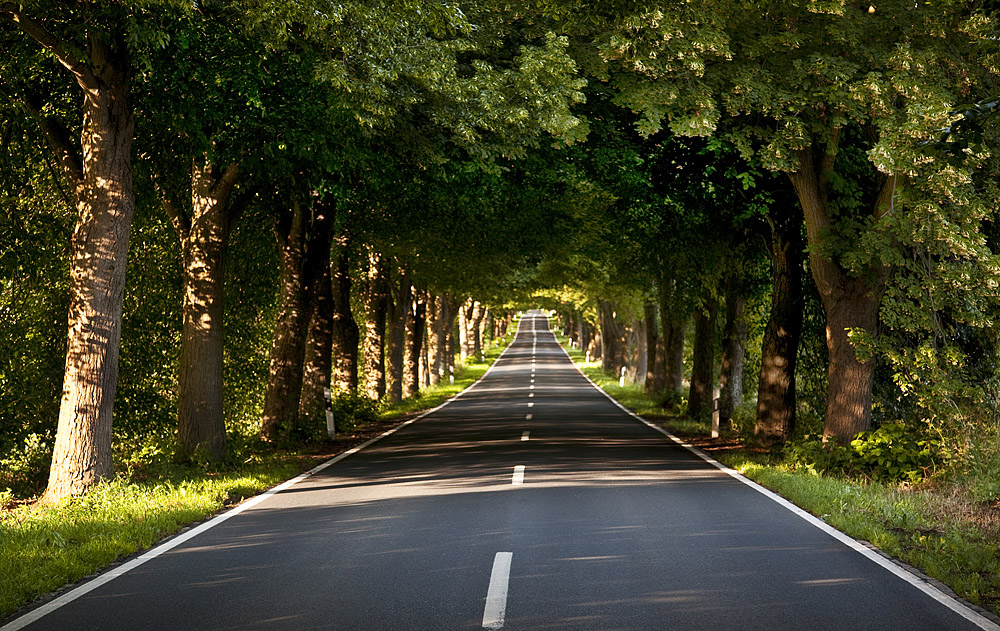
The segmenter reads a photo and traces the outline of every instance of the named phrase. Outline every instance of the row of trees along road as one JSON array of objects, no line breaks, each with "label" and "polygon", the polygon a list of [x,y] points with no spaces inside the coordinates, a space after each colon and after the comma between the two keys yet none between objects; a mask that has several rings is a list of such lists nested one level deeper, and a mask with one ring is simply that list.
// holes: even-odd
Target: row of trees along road
[{"label": "row of trees along road", "polygon": [[[965,142],[958,160],[922,148],[956,117],[955,108],[995,95],[996,16],[977,3],[713,2],[691,2],[619,15],[609,24],[586,14],[569,18],[584,37],[580,49],[599,51],[600,64],[581,64],[606,86],[611,100],[635,113],[637,136],[620,159],[644,164],[643,194],[622,204],[623,221],[633,232],[599,268],[604,284],[588,279],[572,304],[600,322],[603,354],[625,339],[614,323],[635,318],[633,332],[656,320],[643,303],[659,297],[661,331],[653,356],[664,350],[666,365],[649,374],[655,390],[663,379],[676,388],[676,314],[695,316],[695,335],[688,413],[699,416],[712,380],[710,337],[724,299],[726,318],[721,380],[724,416],[735,394],[727,391],[742,332],[742,302],[760,288],[744,275],[760,274],[760,249],[752,253],[755,231],[771,260],[770,316],[763,334],[755,433],[763,439],[786,439],[794,427],[797,348],[803,310],[800,231],[804,231],[808,269],[817,290],[825,326],[827,375],[823,435],[843,443],[871,427],[876,369],[899,387],[881,401],[885,421],[909,405],[909,413],[940,428],[950,420],[973,417],[991,385],[978,362],[990,363],[990,335],[971,331],[990,325],[995,308],[996,262],[991,245],[996,203],[996,162],[989,153],[991,129],[975,143]],[[692,145],[708,160],[699,167],[693,158],[662,160],[662,150],[684,137],[713,139]],[[617,280],[624,271],[633,281],[626,292]],[[604,362],[615,369],[627,360],[617,356]],[[571,308],[565,317],[572,330],[577,329]],[[618,186],[632,186],[616,172]],[[656,187],[667,178],[671,191]]]},{"label": "row of trees along road", "polygon": [[[151,3],[66,5],[46,2],[3,5],[4,84],[8,110],[32,121],[50,146],[46,158],[78,215],[70,245],[69,330],[59,418],[45,502],[80,493],[112,473],[112,413],[117,384],[128,239],[138,193],[160,203],[181,244],[183,288],[177,395],[178,438],[183,451],[221,458],[226,449],[222,386],[222,304],[228,236],[249,204],[270,208],[281,251],[280,306],[276,317],[261,432],[270,439],[298,412],[305,330],[311,316],[315,281],[336,230],[345,230],[355,251],[368,250],[374,284],[388,263],[367,239],[365,220],[351,215],[395,211],[383,182],[372,181],[388,159],[441,164],[452,150],[483,169],[495,158],[518,155],[542,133],[569,135],[578,122],[569,110],[581,85],[561,38],[513,19],[488,3],[466,7],[400,2],[314,6],[307,3]],[[144,175],[137,188],[134,171]]]},{"label": "row of trees along road", "polygon": [[740,414],[744,394],[755,391],[754,434],[764,441],[788,440],[805,405],[829,439],[844,441],[873,424],[873,400],[886,418],[904,414],[939,426],[970,414],[993,385],[995,343],[983,332],[995,310],[993,130],[947,157],[921,148],[955,118],[954,108],[995,94],[996,17],[976,2],[906,3],[692,1],[647,9],[628,3],[431,2],[267,3],[3,3],[0,8],[2,134],[9,151],[0,170],[7,216],[2,245],[5,360],[0,371],[1,452],[43,454],[54,438],[45,502],[78,494],[112,473],[112,453],[175,440],[181,457],[223,461],[234,438],[256,434],[271,442],[307,435],[325,385],[396,401],[447,373],[455,337],[467,357],[496,314],[532,295],[556,298],[568,331],[606,365],[673,399],[689,374],[686,412],[697,419],[707,412],[718,372],[724,419]]}]

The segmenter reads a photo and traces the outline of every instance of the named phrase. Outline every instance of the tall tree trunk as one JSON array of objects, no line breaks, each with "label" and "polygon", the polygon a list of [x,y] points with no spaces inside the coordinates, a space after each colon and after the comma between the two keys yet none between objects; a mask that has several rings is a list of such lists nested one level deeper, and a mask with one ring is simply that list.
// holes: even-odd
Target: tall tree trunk
[{"label": "tall tree trunk", "polygon": [[319,274],[318,265],[314,260],[322,242],[329,248],[329,211],[325,206],[317,204],[310,219],[308,211],[295,202],[291,217],[275,228],[282,250],[281,290],[282,302],[275,325],[271,348],[269,377],[265,394],[261,436],[266,440],[275,440],[283,432],[296,429],[302,388],[306,337],[312,309],[311,299],[312,285]]},{"label": "tall tree trunk", "polygon": [[190,212],[185,211],[163,194],[162,202],[180,241],[183,259],[182,333],[178,372],[178,439],[181,451],[189,457],[201,447],[213,461],[223,460],[226,450],[226,434],[223,404],[223,333],[225,261],[231,225],[229,200],[237,179],[238,165],[232,164],[218,173],[206,156],[202,163],[192,162]]},{"label": "tall tree trunk", "polygon": [[427,300],[427,337],[425,347],[428,357],[428,384],[433,386],[439,383],[442,369],[443,355],[443,333],[442,329],[443,313],[443,296],[430,295]]},{"label": "tall tree trunk", "polygon": [[624,351],[622,339],[623,335],[623,328],[617,320],[613,302],[601,300],[599,304],[600,318],[601,353],[602,369],[606,372],[614,372],[617,376],[625,363]]},{"label": "tall tree trunk", "polygon": [[96,26],[90,31],[85,60],[77,59],[57,42],[55,49],[47,38],[55,39],[18,6],[9,3],[0,10],[0,19],[12,19],[25,33],[43,45],[72,73],[84,92],[80,153],[69,140],[69,134],[51,117],[39,115],[39,123],[52,145],[74,192],[78,217],[70,243],[71,253],[67,348],[58,425],[48,483],[42,502],[55,504],[64,497],[78,495],[113,473],[111,445],[113,406],[117,386],[122,310],[130,226],[134,210],[132,163],[133,112],[130,100],[131,63],[122,33],[102,34]]},{"label": "tall tree trunk", "polygon": [[311,273],[315,278],[312,284],[311,313],[306,340],[302,387],[299,411],[300,418],[318,421],[324,420],[325,406],[323,390],[332,386],[333,321],[335,316],[334,311],[330,256],[331,242],[329,230],[325,230],[310,242],[310,259],[315,268]]},{"label": "tall tree trunk", "polygon": [[442,322],[443,346],[444,350],[443,355],[443,375],[446,376],[453,373],[455,368],[455,356],[457,352],[455,336],[456,321],[458,314],[462,308],[461,303],[456,302],[449,293],[443,295],[444,302],[444,306]]},{"label": "tall tree trunk", "polygon": [[409,275],[405,270],[401,270],[397,286],[387,293],[387,316],[389,324],[389,332],[386,356],[387,388],[388,399],[392,402],[399,402],[403,397],[405,374],[404,360],[405,334],[409,315],[412,290]]},{"label": "tall tree trunk", "polygon": [[333,360],[333,387],[340,391],[352,391],[358,388],[358,360],[360,337],[360,332],[351,308],[351,294],[352,286],[351,271],[352,251],[346,235],[339,240],[339,251],[333,265],[332,318]]},{"label": "tall tree trunk", "polygon": [[723,338],[720,377],[719,381],[720,389],[719,416],[720,424],[730,424],[735,409],[743,403],[743,377],[745,350],[748,328],[745,313],[746,300],[739,281],[734,274],[727,279],[725,302],[726,316],[723,332]]},{"label": "tall tree trunk", "polygon": [[788,440],[794,430],[796,417],[795,369],[803,319],[802,270],[802,254],[804,249],[800,233],[801,224],[791,211],[782,213],[772,209],[767,216],[771,227],[770,251],[772,263],[772,291],[771,310],[762,341],[761,364],[754,436],[762,442],[769,443]]},{"label": "tall tree trunk", "polygon": [[578,312],[579,316],[580,336],[580,349],[585,352],[589,351],[592,339],[590,323],[584,319],[583,314]]},{"label": "tall tree trunk", "polygon": [[471,298],[468,301],[458,306],[458,334],[459,352],[460,360],[464,363],[469,355],[471,345],[469,339],[469,323],[468,325],[469,313],[472,309]]},{"label": "tall tree trunk", "polygon": [[475,301],[471,322],[471,330],[472,344],[471,353],[475,361],[479,361],[483,353],[483,324],[487,309],[482,303]]},{"label": "tall tree trunk", "polygon": [[647,300],[644,305],[645,330],[646,334],[646,365],[644,391],[653,392],[662,387],[658,382],[657,371],[658,343],[660,336],[658,331],[657,312],[657,306],[655,300]]},{"label": "tall tree trunk", "polygon": [[633,383],[644,384],[648,367],[648,357],[647,320],[633,318],[631,328],[629,334],[630,357],[629,366],[629,378]]},{"label": "tall tree trunk", "polygon": [[663,390],[675,397],[681,397],[683,373],[684,330],[687,320],[687,314],[678,303],[675,284],[672,280],[663,278],[660,285],[660,314],[663,343],[663,362],[664,370],[663,377],[664,383]]},{"label": "tall tree trunk", "polygon": [[379,401],[386,393],[385,356],[385,333],[387,313],[387,267],[382,255],[373,249],[369,249],[367,278],[363,298],[365,305],[365,333],[363,353],[365,370],[365,393],[368,398]]},{"label": "tall tree trunk", "polygon": [[[828,203],[828,185],[834,173],[834,165],[839,139],[839,128],[834,128],[826,144],[817,144],[796,152],[800,165],[800,170],[788,174],[797,193],[804,215],[809,248],[810,266],[826,315],[829,358],[827,407],[823,436],[846,444],[856,433],[870,429],[874,361],[863,362],[858,359],[848,336],[848,329],[860,330],[872,336],[877,334],[878,312],[887,277],[887,267],[874,263],[861,276],[853,276],[826,252],[826,244],[832,231],[832,221]],[[890,210],[897,179],[893,176],[884,178],[876,199],[872,202],[871,215],[876,221]]]},{"label": "tall tree trunk", "polygon": [[599,312],[598,317],[599,322],[595,325],[591,326],[590,329],[592,334],[590,343],[588,346],[588,351],[590,352],[592,361],[602,360],[602,368],[603,366],[603,362],[602,355],[605,344],[604,346],[602,331],[600,324],[601,317]]},{"label": "tall tree trunk", "polygon": [[419,394],[420,384],[420,361],[424,338],[424,328],[426,317],[426,303],[425,292],[419,291],[413,293],[410,303],[409,313],[406,323],[406,336],[407,340],[406,351],[404,358],[404,372],[403,395],[408,398]]},{"label": "tall tree trunk", "polygon": [[688,402],[688,416],[693,420],[702,420],[711,410],[712,404],[714,365],[715,331],[717,316],[717,301],[713,296],[707,299],[705,309],[696,309],[695,314],[695,333],[692,374]]}]

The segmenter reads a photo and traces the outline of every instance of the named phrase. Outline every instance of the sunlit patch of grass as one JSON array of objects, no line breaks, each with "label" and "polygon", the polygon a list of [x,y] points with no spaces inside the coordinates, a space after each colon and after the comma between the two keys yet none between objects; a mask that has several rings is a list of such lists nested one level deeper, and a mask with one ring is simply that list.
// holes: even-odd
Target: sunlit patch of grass
[{"label": "sunlit patch of grass", "polygon": [[0,511],[0,619],[43,594],[88,575],[116,560],[148,547],[192,522],[200,520],[227,506],[264,490],[297,473],[299,469],[290,461],[277,461],[269,464],[211,475],[197,469],[139,483],[129,482],[122,476],[100,485],[84,496],[55,507],[24,505]]},{"label": "sunlit patch of grass", "polygon": [[719,457],[721,461],[822,519],[839,530],[855,538],[869,541],[881,550],[914,566],[951,587],[961,597],[1000,613],[1000,542],[945,505],[951,501],[939,488],[912,487],[815,475],[802,470],[792,471],[778,463],[758,463],[740,454],[726,454]]}]

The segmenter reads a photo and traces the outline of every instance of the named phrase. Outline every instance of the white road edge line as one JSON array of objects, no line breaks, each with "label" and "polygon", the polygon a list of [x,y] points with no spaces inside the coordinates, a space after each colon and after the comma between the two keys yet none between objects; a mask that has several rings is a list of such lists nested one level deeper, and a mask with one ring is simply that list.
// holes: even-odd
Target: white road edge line
[{"label": "white road edge line", "polygon": [[17,631],[37,621],[46,615],[79,598],[124,574],[165,553],[204,532],[264,501],[270,497],[312,476],[346,458],[445,407],[479,385],[513,346],[524,318],[518,321],[518,328],[513,339],[481,377],[467,388],[435,407],[390,429],[383,433],[334,457],[295,477],[282,483],[199,525],[182,532],[162,543],[151,548],[139,556],[119,566],[115,567],[87,582],[70,590],[0,627],[0,631]]},{"label": "white road edge line", "polygon": [[515,465],[513,473],[511,483],[514,487],[515,486],[523,485],[524,481],[525,467],[524,465]]},{"label": "white road edge line", "polygon": [[496,630],[504,627],[507,600],[507,596],[512,558],[512,552],[496,552],[486,599],[482,624],[483,629]]},{"label": "white road edge line", "polygon": [[597,390],[628,415],[665,436],[677,444],[687,449],[709,464],[767,497],[860,554],[916,588],[928,596],[984,630],[993,631],[1000,631],[1000,625],[950,595],[946,594],[930,583],[837,529],[779,495],[762,486],[714,459],[701,450],[677,437],[665,429],[646,420],[625,407],[591,380],[576,364],[563,346],[559,346],[576,370]]}]

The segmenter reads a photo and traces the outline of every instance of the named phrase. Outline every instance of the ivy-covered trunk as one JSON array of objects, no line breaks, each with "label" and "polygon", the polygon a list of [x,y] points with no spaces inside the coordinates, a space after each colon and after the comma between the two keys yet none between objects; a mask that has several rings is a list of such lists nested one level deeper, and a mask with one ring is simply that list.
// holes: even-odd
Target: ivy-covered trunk
[{"label": "ivy-covered trunk", "polygon": [[334,334],[333,325],[335,316],[332,283],[330,253],[331,244],[327,233],[326,238],[318,238],[309,244],[311,251],[315,246],[316,252],[311,252],[310,259],[314,260],[316,278],[312,284],[311,313],[306,340],[301,394],[299,412],[301,418],[316,421],[324,420],[325,408],[323,390],[332,386],[332,358]]},{"label": "ivy-covered trunk", "polygon": [[690,384],[687,412],[689,417],[693,420],[699,420],[703,418],[711,411],[712,403],[714,366],[715,332],[717,317],[717,300],[713,297],[709,297],[706,301],[705,307],[695,310],[695,332],[692,374]]},{"label": "ivy-covered trunk", "polygon": [[645,329],[646,337],[646,365],[644,389],[647,392],[653,392],[662,387],[658,384],[657,371],[658,341],[660,337],[658,330],[656,301],[651,300],[647,300],[644,305],[644,317],[646,325]]},{"label": "ivy-covered trunk", "polygon": [[[873,336],[877,334],[878,310],[885,287],[887,268],[876,262],[857,273],[844,268],[831,254],[829,241],[833,225],[829,205],[829,184],[833,173],[840,130],[835,128],[827,141],[797,152],[800,170],[788,174],[798,195],[805,219],[811,270],[826,314],[827,346],[829,352],[828,393],[824,432],[826,438],[846,443],[857,433],[871,429],[871,413],[874,360],[863,361],[858,358],[848,336],[849,329]],[[883,177],[878,193],[868,209],[871,217],[861,217],[861,221],[876,221],[889,211],[895,186],[895,177]]]},{"label": "ivy-covered trunk", "polygon": [[409,276],[405,271],[401,271],[398,281],[387,294],[388,339],[386,355],[387,391],[388,398],[392,402],[399,402],[403,396],[405,373],[404,361],[405,333],[410,310],[410,305],[412,290]]},{"label": "ivy-covered trunk", "polygon": [[54,504],[64,497],[78,495],[113,473],[111,445],[113,406],[117,386],[122,310],[130,226],[134,210],[132,163],[133,113],[130,100],[131,67],[126,44],[119,35],[94,32],[89,35],[89,62],[72,69],[84,92],[80,157],[68,150],[59,156],[72,186],[78,215],[70,244],[70,288],[67,345],[60,411],[48,485],[41,501]]},{"label": "ivy-covered trunk", "polygon": [[767,217],[771,227],[770,251],[772,264],[772,277],[771,310],[763,338],[754,436],[759,440],[766,443],[785,441],[790,437],[795,427],[796,411],[795,367],[803,319],[802,272],[802,260],[803,246],[800,234],[801,222],[791,213],[772,210]]},{"label": "ivy-covered trunk", "polygon": [[668,279],[662,278],[659,289],[660,312],[663,354],[663,385],[662,390],[680,398],[683,376],[683,361],[684,329],[686,322],[686,317],[676,303],[674,282]]},{"label": "ivy-covered trunk", "polygon": [[367,276],[363,296],[365,311],[365,333],[363,345],[364,371],[365,380],[364,391],[367,397],[374,400],[380,400],[386,392],[385,353],[385,335],[387,312],[387,286],[388,268],[381,254],[370,248],[368,256]]},{"label": "ivy-covered trunk", "polygon": [[723,338],[719,384],[720,388],[719,415],[720,424],[730,423],[735,409],[743,404],[743,374],[746,342],[748,331],[748,326],[745,316],[746,297],[742,294],[740,282],[734,275],[727,278],[725,302],[726,316],[723,332]]},{"label": "ivy-covered trunk", "polygon": [[226,434],[223,403],[223,333],[225,262],[231,224],[229,201],[238,173],[238,165],[232,164],[220,172],[206,159],[200,164],[193,162],[191,176],[191,205],[189,214],[164,197],[163,204],[180,240],[183,259],[182,333],[178,372],[178,440],[182,451],[189,456],[202,449],[211,460],[221,461],[226,453]]},{"label": "ivy-covered trunk", "polygon": [[333,373],[332,380],[333,388],[339,391],[355,391],[358,386],[358,375],[360,332],[351,308],[352,278],[351,280],[352,252],[347,237],[339,239],[339,250],[332,267],[332,303]]}]

